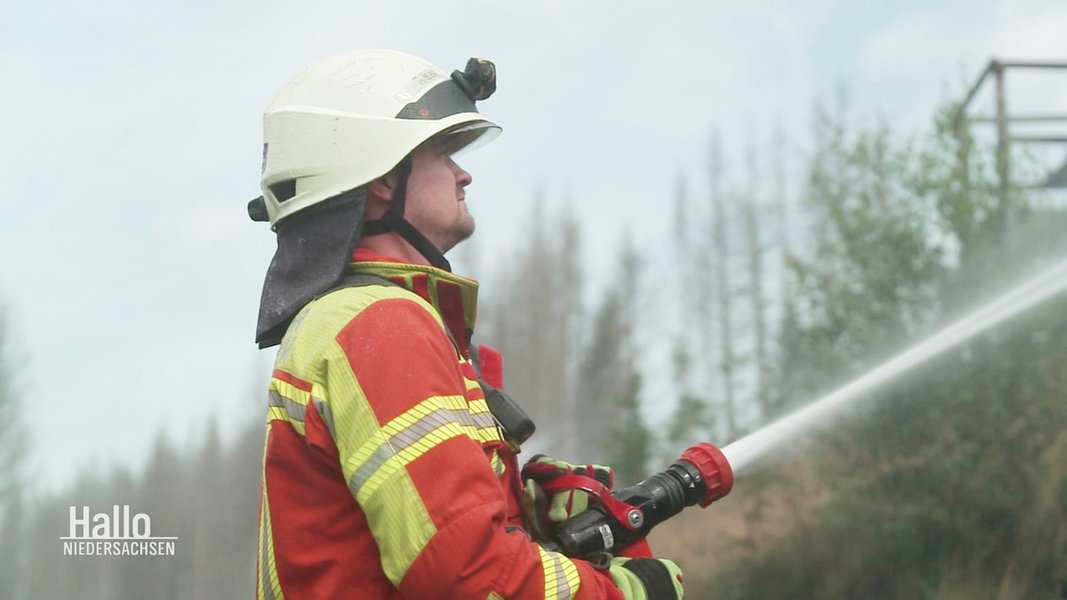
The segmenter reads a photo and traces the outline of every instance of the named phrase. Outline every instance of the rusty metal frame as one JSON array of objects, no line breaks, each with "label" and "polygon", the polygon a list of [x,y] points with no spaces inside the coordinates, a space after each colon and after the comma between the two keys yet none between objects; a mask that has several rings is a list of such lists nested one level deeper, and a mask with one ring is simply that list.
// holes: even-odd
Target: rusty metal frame
[{"label": "rusty metal frame", "polygon": [[[1010,195],[1013,184],[1010,154],[1011,143],[1067,143],[1067,135],[1012,135],[1009,125],[1013,123],[1067,123],[1067,114],[1010,115],[1007,108],[1006,72],[1010,69],[1063,69],[1067,75],[1067,62],[1045,61],[1004,61],[993,59],[988,64],[959,106],[953,120],[954,133],[959,143],[958,156],[964,175],[964,184],[968,184],[968,159],[971,142],[970,125],[977,123],[993,124],[996,129],[996,168],[1000,200],[998,210],[1002,236],[1006,238],[1011,227],[1012,213],[1010,209]],[[988,79],[992,79],[994,87],[995,114],[990,116],[969,116],[966,111]]]}]

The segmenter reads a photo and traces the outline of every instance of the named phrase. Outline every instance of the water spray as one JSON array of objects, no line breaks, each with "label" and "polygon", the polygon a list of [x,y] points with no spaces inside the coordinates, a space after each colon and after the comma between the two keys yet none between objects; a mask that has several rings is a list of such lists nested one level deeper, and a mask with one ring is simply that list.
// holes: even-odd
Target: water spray
[{"label": "water spray", "polygon": [[744,471],[767,452],[805,432],[825,423],[833,416],[869,394],[873,389],[976,335],[1053,297],[1067,289],[1067,259],[964,317],[932,336],[908,349],[837,390],[817,400],[792,414],[727,445],[722,451],[735,472]]}]

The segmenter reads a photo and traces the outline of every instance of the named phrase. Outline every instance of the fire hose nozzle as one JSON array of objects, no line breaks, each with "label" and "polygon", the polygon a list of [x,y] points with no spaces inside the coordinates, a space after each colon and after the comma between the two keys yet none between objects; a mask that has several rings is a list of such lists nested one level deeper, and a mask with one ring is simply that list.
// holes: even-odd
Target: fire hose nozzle
[{"label": "fire hose nozzle", "polygon": [[646,536],[654,526],[679,513],[683,508],[697,504],[705,508],[713,502],[727,495],[733,487],[733,471],[721,450],[709,443],[703,442],[690,447],[665,471],[658,473],[635,485],[617,490],[601,498],[602,503],[561,523],[554,531],[551,540],[545,543],[546,547],[573,557],[595,557],[604,553],[613,553]]},{"label": "fire hose nozzle", "polygon": [[705,493],[704,498],[699,500],[699,505],[704,509],[714,501],[723,498],[732,490],[734,479],[732,468],[721,450],[707,442],[701,442],[692,446],[682,453],[678,460],[688,462],[695,466],[701,474],[704,483]]}]

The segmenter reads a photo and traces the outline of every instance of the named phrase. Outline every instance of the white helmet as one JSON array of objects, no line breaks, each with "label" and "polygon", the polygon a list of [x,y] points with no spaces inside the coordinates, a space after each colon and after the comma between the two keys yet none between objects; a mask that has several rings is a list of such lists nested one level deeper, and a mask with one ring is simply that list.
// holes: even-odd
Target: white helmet
[{"label": "white helmet", "polygon": [[491,62],[471,58],[465,72],[455,71],[451,76],[420,58],[392,50],[372,49],[344,52],[317,63],[287,85],[264,113],[264,143],[261,188],[264,195],[248,205],[253,220],[270,221],[272,227],[295,213],[363,185],[389,172],[420,144],[442,132],[465,132],[458,146],[465,146],[477,139],[488,140],[498,134],[501,128],[480,116],[474,102],[486,98],[495,90],[495,70]]}]

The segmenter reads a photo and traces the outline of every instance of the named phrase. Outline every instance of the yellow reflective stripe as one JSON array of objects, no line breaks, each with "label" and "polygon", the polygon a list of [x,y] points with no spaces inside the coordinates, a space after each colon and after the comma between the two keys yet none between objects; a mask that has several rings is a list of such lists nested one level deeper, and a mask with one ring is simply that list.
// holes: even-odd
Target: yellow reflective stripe
[{"label": "yellow reflective stripe", "polygon": [[502,459],[497,451],[493,450],[490,462],[495,474],[499,477],[503,476],[506,469],[506,463]]},{"label": "yellow reflective stripe", "polygon": [[313,394],[309,392],[301,389],[281,379],[275,377],[271,379],[270,386],[271,390],[275,391],[283,397],[302,407],[306,407]]},{"label": "yellow reflective stripe", "polygon": [[477,380],[472,380],[464,376],[465,389],[469,391],[475,389],[480,388],[480,384]]},{"label": "yellow reflective stripe", "polygon": [[497,423],[484,399],[477,399],[469,402],[467,406],[469,411],[473,417],[477,427],[477,436],[474,438],[483,443],[495,442],[502,442],[503,438],[498,427]]},{"label": "yellow reflective stripe", "polygon": [[572,561],[561,554],[548,551],[538,545],[539,552],[544,574],[544,600],[569,600],[577,594],[580,586],[580,577],[576,567]]},{"label": "yellow reflective stripe", "polygon": [[349,486],[359,502],[363,503],[376,492],[382,482],[445,440],[464,435],[474,440],[481,439],[486,415],[472,415],[467,409],[466,399],[462,396],[435,396],[427,399],[392,420],[383,427],[352,456],[347,465],[353,473],[349,481]]},{"label": "yellow reflective stripe", "polygon": [[313,393],[299,388],[285,381],[275,377],[271,379],[270,388],[268,392],[268,420],[283,420],[291,423],[300,435],[305,435],[304,421],[308,403],[314,400],[318,400]]},{"label": "yellow reflective stripe", "polygon": [[268,422],[276,420],[284,421],[290,423],[300,435],[305,435],[305,429],[303,419],[303,410],[297,411],[293,409],[293,403],[282,398],[272,391],[269,395],[267,414]]},{"label": "yellow reflective stripe", "polygon": [[[268,406],[267,415],[268,424],[270,421],[279,420],[288,422],[290,421],[289,416],[283,407],[275,406]],[[297,423],[301,428],[301,433],[303,433],[302,427],[302,423]]]},{"label": "yellow reflective stripe", "polygon": [[467,405],[469,411],[472,415],[476,415],[481,422],[486,423],[494,423],[491,412],[485,399],[478,399],[470,401]]},{"label": "yellow reflective stripe", "polygon": [[270,390],[268,393],[268,406],[282,408],[291,420],[302,422],[305,420],[306,404],[301,404],[289,398],[283,396],[276,390]]},{"label": "yellow reflective stripe", "polygon": [[277,572],[273,544],[273,537],[270,522],[269,502],[265,494],[262,500],[262,512],[259,530],[260,576],[258,600],[284,600],[284,597]]}]

